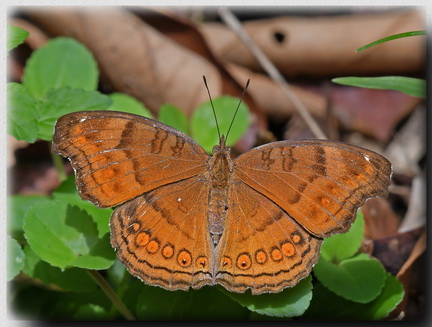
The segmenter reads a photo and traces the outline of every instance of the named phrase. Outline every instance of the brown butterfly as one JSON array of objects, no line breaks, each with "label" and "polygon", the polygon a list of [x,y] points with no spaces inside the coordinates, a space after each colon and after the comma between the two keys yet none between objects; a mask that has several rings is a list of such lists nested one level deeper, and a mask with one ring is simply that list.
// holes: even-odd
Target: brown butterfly
[{"label": "brown butterfly", "polygon": [[205,285],[221,284],[231,292],[243,292],[250,287],[253,294],[276,292],[295,285],[299,280],[307,276],[318,259],[323,238],[347,231],[355,218],[356,210],[369,198],[375,196],[387,196],[391,172],[391,163],[378,154],[362,148],[338,142],[319,140],[281,141],[257,147],[233,160],[222,136],[211,157],[192,139],[179,131],[157,121],[128,113],[109,111],[89,111],[68,114],[57,120],[53,142],[53,151],[69,158],[76,173],[76,183],[80,196],[102,208],[117,206],[110,219],[111,241],[119,259],[128,269],[130,273],[150,285],[157,285],[169,290],[199,288]]}]

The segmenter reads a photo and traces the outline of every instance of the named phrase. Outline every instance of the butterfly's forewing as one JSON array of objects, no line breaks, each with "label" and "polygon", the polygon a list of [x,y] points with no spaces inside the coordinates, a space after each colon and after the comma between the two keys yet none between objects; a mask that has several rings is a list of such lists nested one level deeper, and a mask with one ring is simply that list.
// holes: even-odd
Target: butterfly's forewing
[{"label": "butterfly's forewing", "polygon": [[244,292],[247,288],[251,288],[253,294],[259,294],[265,292],[278,292],[287,286],[292,287],[301,279],[307,276],[318,258],[322,240],[313,236],[308,232],[277,205],[239,180],[234,179],[230,187],[228,216],[223,236],[216,250],[218,254],[216,261],[216,281],[231,291]]},{"label": "butterfly's forewing", "polygon": [[206,169],[206,161],[209,157],[201,147],[186,135],[168,126],[153,120],[127,113],[110,111],[90,111],[72,113],[61,117],[57,122],[53,139],[53,151],[69,158],[76,173],[76,181],[79,192],[82,197],[101,207],[110,207],[123,203],[160,186],[204,173]]},{"label": "butterfly's forewing", "polygon": [[213,259],[213,251],[208,229],[207,213],[208,209],[208,189],[209,185],[201,176],[197,176],[165,186],[160,187],[116,208],[111,218],[110,226],[111,230],[111,244],[116,249],[118,257],[131,273],[151,285],[158,285],[170,290],[196,288],[212,282],[211,272]]},{"label": "butterfly's forewing", "polygon": [[319,237],[324,237],[347,230],[355,218],[356,209],[364,203],[366,199],[375,196],[387,196],[391,172],[391,163],[380,155],[368,150],[338,142],[318,140],[302,140],[275,142],[256,148],[236,159],[234,169],[234,176],[275,203],[312,234]]}]

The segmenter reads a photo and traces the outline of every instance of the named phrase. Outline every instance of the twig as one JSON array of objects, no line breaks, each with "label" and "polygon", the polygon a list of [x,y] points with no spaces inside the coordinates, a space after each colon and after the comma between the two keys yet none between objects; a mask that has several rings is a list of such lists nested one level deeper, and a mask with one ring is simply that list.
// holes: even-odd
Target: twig
[{"label": "twig", "polygon": [[120,299],[111,287],[107,282],[100,274],[98,271],[94,270],[86,269],[86,271],[96,282],[101,288],[108,297],[117,308],[122,315],[128,320],[135,320],[135,317],[133,315]]},{"label": "twig", "polygon": [[322,139],[327,139],[324,133],[315,121],[301,101],[298,98],[292,91],[286,80],[273,64],[249,36],[244,30],[237,18],[226,8],[220,7],[218,11],[222,19],[237,35],[245,44],[268,74],[281,88],[286,97],[291,101],[294,106],[316,137]]}]

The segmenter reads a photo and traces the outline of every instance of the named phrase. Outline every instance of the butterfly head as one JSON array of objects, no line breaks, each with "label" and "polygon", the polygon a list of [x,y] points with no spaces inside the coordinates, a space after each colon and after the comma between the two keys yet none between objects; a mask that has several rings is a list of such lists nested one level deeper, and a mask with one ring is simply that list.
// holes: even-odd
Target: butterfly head
[{"label": "butterfly head", "polygon": [[217,154],[216,153],[224,151],[225,152],[229,153],[230,151],[229,147],[226,146],[226,139],[224,135],[223,134],[220,138],[219,144],[214,146],[212,150],[213,155]]}]

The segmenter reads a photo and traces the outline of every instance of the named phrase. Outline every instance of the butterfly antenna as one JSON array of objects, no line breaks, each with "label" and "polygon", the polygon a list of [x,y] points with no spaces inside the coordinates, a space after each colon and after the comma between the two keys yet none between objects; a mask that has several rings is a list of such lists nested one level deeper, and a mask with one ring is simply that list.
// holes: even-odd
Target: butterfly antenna
[{"label": "butterfly antenna", "polygon": [[250,82],[250,79],[247,80],[247,81],[244,89],[239,102],[233,117],[230,125],[226,136],[226,141],[228,138],[228,136],[234,121],[238,111],[246,92]]},{"label": "butterfly antenna", "polygon": [[219,139],[221,139],[221,133],[220,135],[219,125],[217,119],[216,113],[214,107],[211,96],[207,83],[205,76],[203,74],[203,78],[205,86],[207,90],[211,105],[214,115],[215,120],[218,133]]}]

